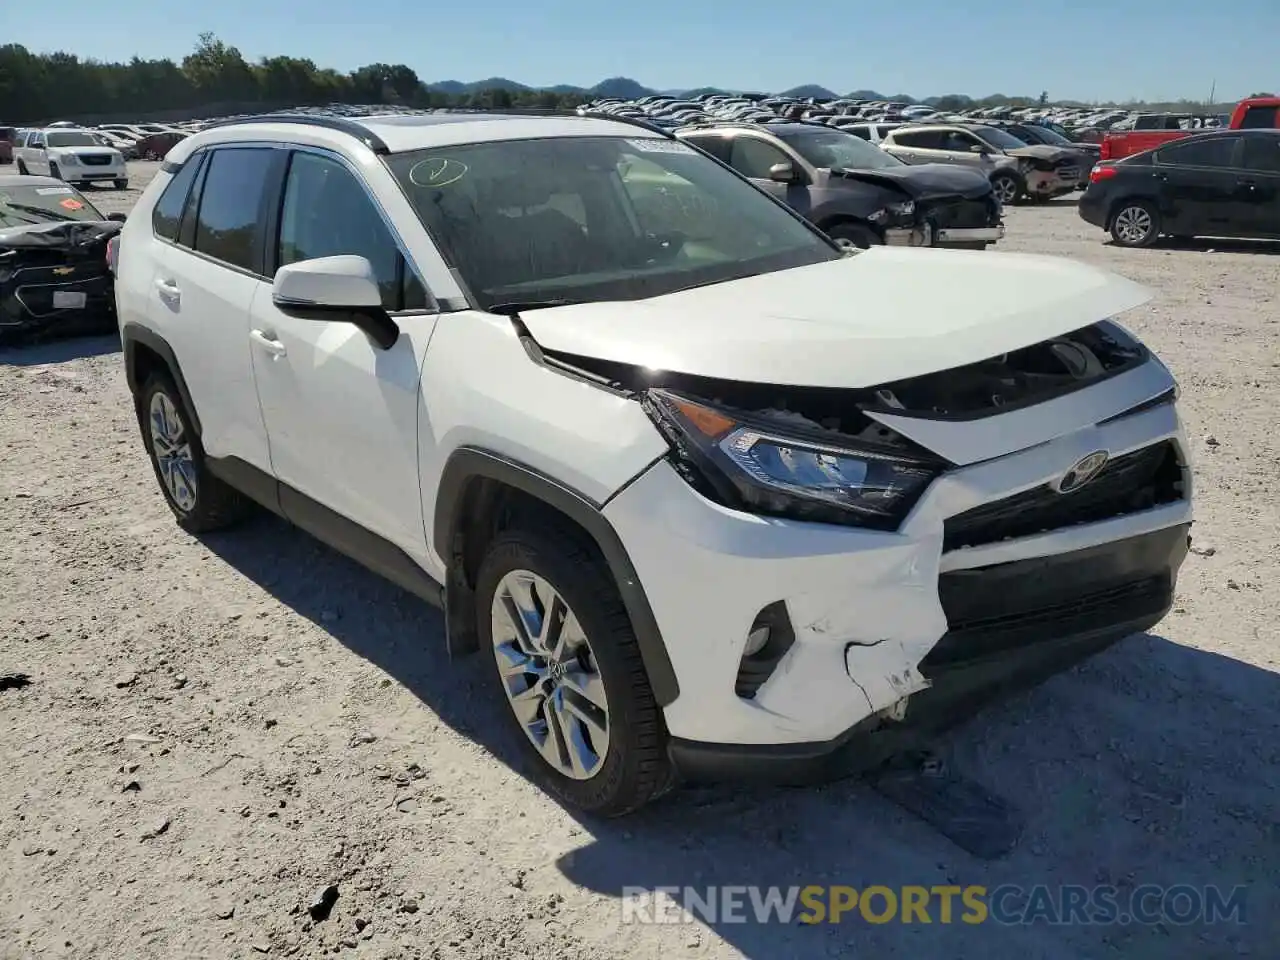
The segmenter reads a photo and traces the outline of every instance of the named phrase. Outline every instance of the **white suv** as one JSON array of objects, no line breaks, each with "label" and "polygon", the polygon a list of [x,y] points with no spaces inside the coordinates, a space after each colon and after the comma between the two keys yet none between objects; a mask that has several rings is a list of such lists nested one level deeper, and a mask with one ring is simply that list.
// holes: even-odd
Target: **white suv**
[{"label": "white suv", "polygon": [[887,248],[848,252],[717,160],[640,122],[594,117],[446,113],[374,118],[271,117],[210,127],[175,146],[122,230],[116,288],[128,382],[161,488],[182,528],[197,533],[233,523],[256,501],[445,610],[450,654],[482,649],[541,781],[568,803],[610,816],[640,807],[677,778],[756,776],[793,782],[858,770],[964,716],[985,694],[1037,680],[1163,618],[1190,538],[1190,480],[1171,372],[1110,318],[1147,300],[1143,288],[1092,267],[1048,257]]},{"label": "white suv", "polygon": [[128,185],[128,173],[125,159],[120,151],[104,144],[97,134],[88,130],[69,128],[49,128],[42,130],[28,130],[15,146],[14,157],[19,173],[49,176],[82,186],[93,183],[111,183],[116,189],[125,189]]}]

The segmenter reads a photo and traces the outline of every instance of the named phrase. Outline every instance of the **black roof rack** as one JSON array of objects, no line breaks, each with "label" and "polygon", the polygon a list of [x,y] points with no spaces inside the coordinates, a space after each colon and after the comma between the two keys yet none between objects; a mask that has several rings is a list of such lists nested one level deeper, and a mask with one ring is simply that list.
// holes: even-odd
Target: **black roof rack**
[{"label": "black roof rack", "polygon": [[390,152],[386,144],[365,125],[354,119],[328,114],[314,114],[283,113],[257,115],[243,118],[222,120],[206,124],[202,129],[211,129],[238,125],[275,123],[294,124],[303,124],[322,127],[351,135],[378,154],[386,154]]}]

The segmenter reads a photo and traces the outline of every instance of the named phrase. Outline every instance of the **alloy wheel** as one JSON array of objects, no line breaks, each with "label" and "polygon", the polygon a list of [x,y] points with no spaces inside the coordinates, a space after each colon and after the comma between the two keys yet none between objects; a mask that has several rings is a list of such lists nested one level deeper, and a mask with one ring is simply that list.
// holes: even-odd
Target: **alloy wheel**
[{"label": "alloy wheel", "polygon": [[1017,198],[1018,188],[1016,181],[1008,177],[998,177],[993,184],[997,197],[1003,205],[1012,205]]},{"label": "alloy wheel", "polygon": [[150,439],[163,484],[174,504],[186,514],[196,506],[198,490],[194,458],[182,419],[170,397],[162,391],[156,391],[152,396],[149,407]]},{"label": "alloy wheel", "polygon": [[506,573],[495,590],[491,610],[493,647],[498,670],[511,707],[526,736],[549,765],[560,774],[574,780],[587,780],[600,771],[608,754],[610,722],[605,689],[587,636],[573,611],[547,580],[525,569]]},{"label": "alloy wheel", "polygon": [[1142,243],[1148,237],[1153,225],[1151,215],[1144,208],[1137,206],[1130,206],[1123,209],[1117,214],[1114,223],[1114,229],[1119,238],[1125,243],[1136,244]]}]

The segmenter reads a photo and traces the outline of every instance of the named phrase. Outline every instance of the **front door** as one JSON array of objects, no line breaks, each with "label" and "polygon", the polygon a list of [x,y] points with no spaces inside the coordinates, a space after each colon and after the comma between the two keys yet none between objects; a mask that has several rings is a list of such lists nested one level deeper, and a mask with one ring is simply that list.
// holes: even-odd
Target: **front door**
[{"label": "front door", "polygon": [[[811,206],[811,202],[808,188],[810,181],[802,161],[772,142],[748,133],[739,133],[732,137],[729,162],[738,172],[766,191],[772,194],[802,215],[807,215]],[[779,164],[789,164],[801,180],[794,183],[784,183],[773,180],[770,175],[771,168]]]},{"label": "front door", "polygon": [[270,442],[272,469],[278,479],[311,502],[281,496],[285,512],[302,527],[316,522],[316,503],[420,558],[425,554],[417,449],[420,375],[427,345],[436,324],[436,313],[427,310],[426,290],[408,266],[398,244],[362,181],[343,161],[332,155],[298,149],[292,153],[285,177],[278,229],[269,246],[270,270],[298,261],[338,255],[361,255],[370,261],[383,289],[383,303],[398,323],[401,336],[389,350],[380,349],[359,329],[347,321],[290,317],[274,307],[269,284],[255,299],[245,343],[251,348],[255,379]]}]

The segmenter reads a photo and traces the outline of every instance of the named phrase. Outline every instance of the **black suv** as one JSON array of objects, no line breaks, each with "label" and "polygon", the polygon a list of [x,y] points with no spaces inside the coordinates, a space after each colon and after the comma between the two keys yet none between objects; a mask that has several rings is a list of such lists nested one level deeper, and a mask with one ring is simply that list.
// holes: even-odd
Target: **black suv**
[{"label": "black suv", "polygon": [[778,122],[763,124],[727,124],[692,127],[677,131],[677,136],[727,164],[792,207],[833,238],[864,248],[876,244],[983,249],[1004,236],[1001,206],[985,173],[947,164],[908,165],[853,134],[821,124],[804,122]]}]

